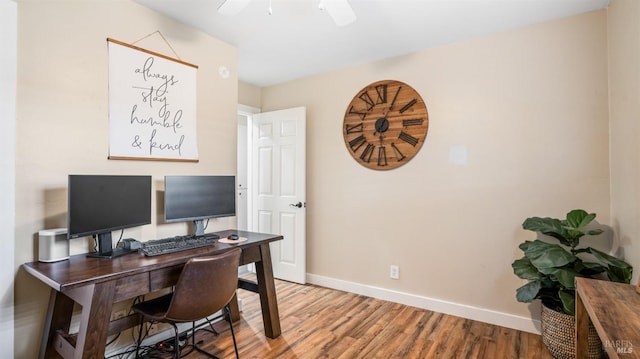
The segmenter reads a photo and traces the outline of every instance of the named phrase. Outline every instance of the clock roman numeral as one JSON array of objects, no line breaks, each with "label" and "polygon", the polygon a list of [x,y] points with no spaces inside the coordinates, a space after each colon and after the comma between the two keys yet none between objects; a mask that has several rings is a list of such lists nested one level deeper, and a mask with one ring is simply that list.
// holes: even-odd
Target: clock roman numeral
[{"label": "clock roman numeral", "polygon": [[422,125],[423,123],[423,119],[419,118],[415,119],[406,119],[402,121],[404,127],[405,126],[409,126]]},{"label": "clock roman numeral", "polygon": [[398,89],[397,89],[392,101],[388,109],[388,111],[390,111],[392,110],[399,93],[402,88],[402,86],[399,86]]},{"label": "clock roman numeral", "polygon": [[359,95],[359,97],[360,99],[367,104],[367,111],[371,110],[375,105],[375,103],[368,93],[366,91]]},{"label": "clock roman numeral", "polygon": [[366,143],[366,140],[364,135],[361,135],[349,141],[349,145],[352,151],[355,152],[365,143]]},{"label": "clock roman numeral", "polygon": [[355,106],[351,106],[348,113],[351,114],[355,114],[359,116],[361,120],[365,120],[364,119],[366,116],[366,112],[360,112],[355,110],[354,107]]},{"label": "clock roman numeral", "polygon": [[417,101],[415,98],[413,99],[399,110],[399,111],[401,114],[408,110],[409,109],[418,102]]},{"label": "clock roman numeral", "polygon": [[361,160],[368,162],[370,162],[373,151],[374,151],[375,145],[371,144],[367,144],[367,145],[360,157]]},{"label": "clock roman numeral", "polygon": [[385,146],[380,146],[379,149],[377,164],[379,166],[387,166],[387,162],[386,151]]},{"label": "clock roman numeral", "polygon": [[352,125],[346,124],[346,133],[349,134],[359,132],[363,132],[363,125],[362,123],[358,123],[360,124]]},{"label": "clock roman numeral", "polygon": [[382,85],[378,85],[375,87],[377,96],[376,103],[377,104],[382,104],[387,102],[387,85],[385,84],[380,84]]},{"label": "clock roman numeral", "polygon": [[401,132],[398,138],[402,140],[415,147],[417,144],[419,140],[419,139],[415,137],[404,132]]},{"label": "clock roman numeral", "polygon": [[398,161],[402,161],[405,157],[405,156],[398,148],[392,141],[391,146],[394,150],[397,160]]}]

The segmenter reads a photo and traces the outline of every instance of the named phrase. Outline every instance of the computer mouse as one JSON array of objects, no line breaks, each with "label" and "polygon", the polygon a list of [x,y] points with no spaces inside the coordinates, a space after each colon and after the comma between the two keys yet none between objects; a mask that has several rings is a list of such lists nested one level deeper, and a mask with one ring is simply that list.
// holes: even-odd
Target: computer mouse
[{"label": "computer mouse", "polygon": [[238,234],[230,234],[227,238],[231,240],[238,240],[239,238]]}]

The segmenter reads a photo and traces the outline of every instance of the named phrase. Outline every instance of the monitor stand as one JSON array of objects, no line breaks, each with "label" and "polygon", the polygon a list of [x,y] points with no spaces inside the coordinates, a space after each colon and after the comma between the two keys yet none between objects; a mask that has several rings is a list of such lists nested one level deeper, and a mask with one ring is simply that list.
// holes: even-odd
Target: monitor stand
[{"label": "monitor stand", "polygon": [[204,224],[204,220],[200,219],[201,220],[195,220],[193,221],[194,227],[194,236],[196,237],[200,237],[204,236],[204,231],[205,227]]},{"label": "monitor stand", "polygon": [[88,252],[87,257],[104,258],[110,259],[122,256],[128,254],[137,252],[137,249],[112,248],[112,242],[111,231],[106,233],[100,233],[94,236],[97,242],[98,248],[97,252],[89,253]]}]

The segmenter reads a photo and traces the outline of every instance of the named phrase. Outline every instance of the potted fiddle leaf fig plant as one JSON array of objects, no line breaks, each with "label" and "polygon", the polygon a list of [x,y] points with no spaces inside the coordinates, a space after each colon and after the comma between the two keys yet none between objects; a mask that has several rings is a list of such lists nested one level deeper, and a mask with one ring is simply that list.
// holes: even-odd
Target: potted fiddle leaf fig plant
[{"label": "potted fiddle leaf fig plant", "polygon": [[[596,236],[602,233],[602,229],[586,228],[597,216],[579,208],[568,212],[565,219],[533,217],[527,218],[522,225],[523,229],[533,231],[554,238],[558,243],[536,239],[532,241],[527,240],[519,245],[524,254],[522,258],[515,260],[512,264],[514,275],[529,281],[516,290],[516,299],[521,302],[528,303],[538,299],[542,302],[542,332],[543,341],[556,358],[575,358],[574,338],[575,318],[575,277],[594,278],[629,284],[632,276],[632,267],[622,260],[591,247],[580,247],[580,239],[586,235]],[[558,328],[558,323],[566,323],[571,328]],[[594,358],[601,354],[601,346],[594,345],[600,352],[594,354]],[[565,338],[552,338],[560,332]],[[594,340],[599,340],[594,330]]]}]

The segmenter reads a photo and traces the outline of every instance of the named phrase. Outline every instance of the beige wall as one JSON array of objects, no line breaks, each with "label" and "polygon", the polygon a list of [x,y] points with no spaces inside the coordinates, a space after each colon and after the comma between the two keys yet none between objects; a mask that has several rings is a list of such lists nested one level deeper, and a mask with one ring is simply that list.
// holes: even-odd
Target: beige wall
[{"label": "beige wall", "polygon": [[[18,2],[17,146],[16,151],[16,264],[36,260],[34,236],[42,228],[66,227],[66,183],[68,174],[144,174],[153,176],[154,191],[162,189],[163,176],[173,174],[236,174],[236,116],[238,84],[236,74],[237,54],[235,48],[200,32],[169,19],[130,1],[25,1]],[[108,161],[108,84],[107,37],[133,43],[156,31],[160,31],[181,59],[199,66],[197,78],[197,118],[199,163],[185,163],[142,161]],[[18,268],[15,281],[15,337],[15,358],[36,358],[49,291],[47,287]],[[161,211],[157,208],[154,195],[152,204],[159,214],[152,217],[153,224],[125,231],[125,235],[144,240],[187,232],[185,224],[165,225],[158,222]],[[172,51],[159,35],[155,34],[135,44],[141,47],[174,57]],[[235,218],[210,221],[209,230],[235,228]],[[87,241],[73,240],[72,253],[87,251]],[[232,76],[225,80],[218,75],[218,68],[223,65],[228,67]]]},{"label": "beige wall", "polygon": [[640,123],[637,118],[640,111],[640,21],[640,2],[633,0],[615,0],[610,3],[608,15],[609,65],[609,75],[611,164],[611,215],[613,225],[625,254],[631,263],[635,264],[634,282],[638,280],[640,269]]},{"label": "beige wall", "polygon": [[[531,317],[528,306],[515,301],[515,289],[524,283],[511,272],[510,263],[521,255],[516,245],[535,234],[523,231],[520,224],[528,216],[562,216],[574,207],[596,212],[601,223],[610,223],[609,184],[606,11],[600,11],[428,50],[264,88],[262,94],[262,111],[301,106],[307,107],[307,273],[525,317]],[[410,163],[389,172],[368,170],[352,159],[344,144],[342,129],[344,110],[354,95],[366,85],[385,78],[404,81],[419,91],[429,107],[430,125],[426,143]],[[467,162],[459,165],[450,161],[451,149],[467,150]],[[389,265],[400,265],[400,280],[389,280]]]},{"label": "beige wall", "polygon": [[238,103],[243,105],[248,106],[259,109],[261,105],[261,93],[262,89],[254,85],[244,82],[240,81],[238,84]]}]

